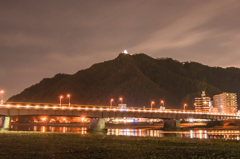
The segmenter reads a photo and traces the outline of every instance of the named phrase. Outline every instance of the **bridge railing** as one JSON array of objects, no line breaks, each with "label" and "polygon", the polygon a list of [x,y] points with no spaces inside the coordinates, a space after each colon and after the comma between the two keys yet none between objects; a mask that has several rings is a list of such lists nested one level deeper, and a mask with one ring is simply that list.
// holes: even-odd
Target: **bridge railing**
[{"label": "bridge railing", "polygon": [[61,105],[61,108],[58,104],[50,103],[36,103],[16,102],[8,102],[3,105],[0,105],[1,107],[8,108],[14,108],[18,109],[22,108],[31,109],[53,109],[72,110],[88,110],[97,111],[95,110],[102,111],[124,111],[133,112],[152,113],[164,113],[183,114],[188,114],[207,115],[215,115],[234,116],[239,116],[236,114],[232,114],[216,113],[196,112],[192,110],[184,110],[186,111],[179,109],[168,109],[162,110],[155,108],[145,108],[129,107],[122,109],[120,109],[116,106],[112,106],[110,109],[110,106],[92,105],[80,105],[74,104],[69,107],[69,105],[67,104]]}]

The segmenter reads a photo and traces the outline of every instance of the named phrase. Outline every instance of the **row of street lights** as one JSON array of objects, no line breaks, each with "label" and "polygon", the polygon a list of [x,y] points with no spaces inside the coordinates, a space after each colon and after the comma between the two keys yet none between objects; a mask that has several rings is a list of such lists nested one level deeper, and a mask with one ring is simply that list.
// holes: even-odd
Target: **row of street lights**
[{"label": "row of street lights", "polygon": [[[69,108],[70,106],[70,99],[71,95],[69,94],[68,93],[66,97],[69,98]],[[60,98],[60,108],[62,103],[61,102],[61,100],[62,100],[64,96],[61,95],[59,98]]]},{"label": "row of street lights", "polygon": [[[62,95],[59,97],[60,101],[60,108],[62,104],[62,99],[65,97]],[[70,106],[70,99],[71,95],[69,94],[68,93],[66,97],[69,98],[69,108]],[[112,97],[110,100],[110,107],[112,107],[112,103],[114,100]],[[119,97],[119,101],[120,101],[122,105],[123,103],[123,98],[121,97]]]},{"label": "row of street lights", "polygon": [[[110,100],[110,108],[112,108],[112,103],[114,100],[112,97]],[[120,101],[122,105],[123,103],[123,98],[121,97],[119,97],[119,101]],[[153,101],[151,101],[151,109],[152,111],[152,106],[156,103]],[[163,108],[164,106],[164,101],[162,99],[160,102],[162,105],[163,103]]]},{"label": "row of street lights", "polygon": [[[187,105],[188,104],[184,103],[183,108],[185,112],[185,107],[187,107]],[[163,104],[163,108],[164,106],[164,101],[162,100],[161,99],[160,103]],[[151,103],[151,111],[152,109],[152,105],[156,103],[153,101]]]},{"label": "row of street lights", "polygon": [[[112,104],[114,100],[112,97],[110,100],[110,108],[112,108]],[[69,108],[70,106],[70,99],[71,95],[69,94],[67,94],[67,98],[69,98]],[[123,98],[121,97],[119,97],[119,101],[120,101],[122,105],[123,103]],[[156,103],[153,101],[151,101],[151,109],[152,111],[152,106]],[[60,97],[60,108],[61,106],[61,101],[63,98],[62,94]],[[3,95],[4,91],[0,91],[1,94],[2,92],[2,99],[1,104],[3,101]],[[164,108],[164,100],[161,100],[160,103],[161,104],[162,104]],[[185,108],[187,105],[185,102],[183,106],[184,112],[185,110]]]},{"label": "row of street lights", "polygon": [[[183,108],[185,112],[185,107],[187,107],[187,105],[188,104],[184,103]],[[164,106],[164,101],[162,100],[161,99],[160,103],[163,104],[163,108]],[[153,101],[151,103],[151,111],[152,109],[152,105],[156,103]]]},{"label": "row of street lights", "polygon": [[[112,103],[114,100],[112,97],[110,100],[110,108],[112,108]],[[153,101],[151,101],[151,109],[152,111],[152,106],[156,103]],[[185,112],[185,107],[187,107],[187,105],[188,104],[184,103],[183,108]],[[119,102],[120,100],[123,105],[123,99],[121,96],[119,99]],[[160,103],[161,104],[162,104],[164,108],[164,100],[161,100]]]},{"label": "row of street lights", "polygon": [[[1,95],[1,105],[3,105],[3,95],[4,91],[2,90],[0,91]],[[62,100],[64,96],[62,95],[58,98],[60,98],[60,108],[62,104],[61,101]],[[112,103],[114,100],[112,97],[110,100],[110,108],[112,108]],[[69,108],[70,106],[70,99],[71,95],[69,94],[68,93],[66,97],[69,98]],[[121,97],[119,97],[119,101],[120,101],[122,105],[123,103],[123,98]],[[153,101],[151,101],[151,109],[152,111],[152,106],[156,103]],[[161,99],[160,103],[163,104],[163,108],[164,106],[164,101],[162,100]],[[183,106],[185,112],[185,108],[187,105],[185,102]],[[195,103],[194,104],[195,106]]]},{"label": "row of street lights", "polygon": [[[112,103],[114,100],[112,97],[110,100],[110,108],[112,108]],[[119,97],[119,101],[120,101],[122,105],[123,103],[123,98],[121,97]]]},{"label": "row of street lights", "polygon": [[[4,91],[2,90],[0,91],[1,97],[1,105],[3,105],[3,97]],[[112,97],[110,100],[110,108],[112,108],[112,103],[114,100]],[[68,93],[66,97],[69,98],[69,108],[70,106],[70,99],[71,95],[69,94]],[[122,105],[123,103],[123,98],[121,97],[119,97],[119,101],[120,101]],[[63,98],[62,94],[59,98],[60,98],[60,108],[62,103],[61,102],[61,101]],[[151,109],[152,111],[152,106],[156,103],[153,101],[151,101]],[[184,112],[185,111],[185,107],[187,107],[187,105],[185,102],[183,105]],[[164,101],[162,100],[161,99],[160,103],[163,104],[163,108],[164,106]],[[195,108],[197,105],[195,102],[194,104]]]},{"label": "row of street lights", "polygon": [[[155,103],[153,100],[151,103],[151,111],[152,109],[152,105],[156,104]],[[162,100],[160,100],[160,104],[163,104],[163,108],[164,106],[164,101]]]}]

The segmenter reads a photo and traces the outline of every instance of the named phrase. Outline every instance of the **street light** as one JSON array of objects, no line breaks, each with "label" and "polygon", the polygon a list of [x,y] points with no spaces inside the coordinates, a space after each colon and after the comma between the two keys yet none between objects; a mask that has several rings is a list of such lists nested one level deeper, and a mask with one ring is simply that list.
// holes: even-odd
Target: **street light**
[{"label": "street light", "polygon": [[164,106],[164,101],[162,100],[161,99],[160,103],[163,104],[163,108]]},{"label": "street light", "polygon": [[121,96],[119,99],[121,102],[122,105],[123,103],[123,98]]},{"label": "street light", "polygon": [[61,106],[61,100],[63,97],[64,96],[60,96],[60,108]]},{"label": "street light", "polygon": [[151,111],[152,109],[152,105],[156,103],[153,101],[151,103]]},{"label": "street light", "polygon": [[67,96],[69,99],[69,108],[70,106],[70,94],[67,95]]},{"label": "street light", "polygon": [[110,98],[110,108],[112,108],[112,102],[114,101],[113,97],[111,100]]},{"label": "street light", "polygon": [[185,102],[183,106],[184,108],[184,112],[185,110],[185,108],[187,105]]},{"label": "street light", "polygon": [[3,105],[3,95],[4,91],[2,89],[0,92],[2,94],[1,99],[1,105]]}]

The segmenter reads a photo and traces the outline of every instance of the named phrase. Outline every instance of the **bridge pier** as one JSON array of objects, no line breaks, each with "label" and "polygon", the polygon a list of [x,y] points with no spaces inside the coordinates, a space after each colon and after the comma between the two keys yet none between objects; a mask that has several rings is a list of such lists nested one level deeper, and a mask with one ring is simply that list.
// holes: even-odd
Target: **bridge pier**
[{"label": "bridge pier", "polygon": [[98,131],[106,130],[105,129],[105,120],[103,119],[90,119],[89,128],[89,130]]},{"label": "bridge pier", "polygon": [[0,129],[1,131],[5,131],[10,130],[11,122],[11,117],[9,116],[3,116],[1,117],[0,118]]},{"label": "bridge pier", "polygon": [[175,119],[177,120],[171,120],[165,119],[163,122],[163,128],[166,129],[176,129],[180,128],[180,120]]}]

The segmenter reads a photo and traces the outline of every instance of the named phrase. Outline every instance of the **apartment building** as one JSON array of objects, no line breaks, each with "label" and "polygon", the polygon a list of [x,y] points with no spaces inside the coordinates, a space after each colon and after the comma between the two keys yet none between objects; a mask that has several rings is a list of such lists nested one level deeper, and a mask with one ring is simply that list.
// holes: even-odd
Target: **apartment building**
[{"label": "apartment building", "polygon": [[201,97],[196,97],[195,100],[195,111],[200,112],[210,112],[211,104],[212,106],[211,98],[206,96],[205,91],[202,91]]},{"label": "apartment building", "polygon": [[218,110],[218,112],[223,113],[237,113],[237,94],[235,93],[230,93],[224,92],[221,94],[215,95],[213,96],[213,100],[214,108],[215,106]]}]

